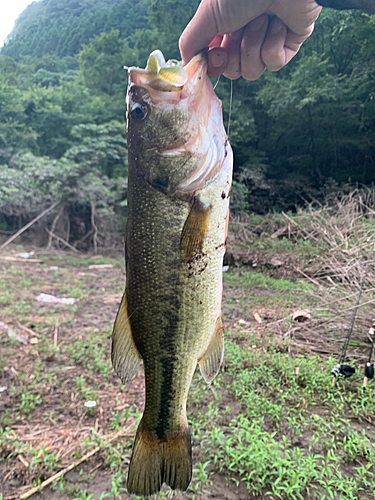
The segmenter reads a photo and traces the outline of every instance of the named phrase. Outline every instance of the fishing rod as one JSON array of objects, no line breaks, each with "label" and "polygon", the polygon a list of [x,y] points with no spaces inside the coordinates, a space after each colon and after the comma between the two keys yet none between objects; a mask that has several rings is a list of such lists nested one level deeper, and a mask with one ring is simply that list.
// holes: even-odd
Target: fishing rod
[{"label": "fishing rod", "polygon": [[[333,375],[332,384],[334,388],[337,378],[348,378],[355,373],[355,369],[349,365],[343,364],[346,357],[347,350],[353,330],[354,325],[358,310],[360,305],[360,301],[367,276],[372,256],[375,249],[375,240],[371,250],[366,264],[365,271],[360,287],[355,307],[353,311],[350,327],[349,329],[342,347],[341,353],[338,364],[333,367],[331,371]],[[371,354],[372,356],[372,349]]]},{"label": "fishing rod", "polygon": [[369,379],[373,379],[374,375],[374,364],[371,363],[372,356],[374,347],[375,337],[375,324],[373,324],[370,328],[369,333],[372,338],[369,356],[368,361],[365,367],[364,373],[363,386],[363,390],[365,390]]}]

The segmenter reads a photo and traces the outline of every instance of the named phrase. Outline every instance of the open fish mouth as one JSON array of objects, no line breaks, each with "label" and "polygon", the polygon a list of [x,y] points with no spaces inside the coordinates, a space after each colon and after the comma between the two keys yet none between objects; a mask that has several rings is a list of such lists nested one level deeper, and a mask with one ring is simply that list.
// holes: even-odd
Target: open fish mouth
[{"label": "open fish mouth", "polygon": [[138,150],[137,156],[151,154],[154,150],[158,154],[143,164],[147,166],[145,177],[149,183],[155,182],[158,187],[162,184],[167,193],[189,198],[199,189],[212,181],[219,171],[226,156],[226,137],[222,121],[221,103],[215,94],[210,80],[207,75],[206,50],[199,53],[184,67],[177,61],[172,60],[166,61],[161,51],[156,50],[150,54],[145,70],[133,67],[129,69],[129,82],[126,103],[128,131],[128,139],[134,149]]},{"label": "open fish mouth", "polygon": [[129,68],[129,78],[131,82],[150,87],[155,90],[167,92],[177,92],[182,90],[185,85],[197,69],[197,63],[203,70],[202,66],[206,66],[204,53],[200,53],[196,56],[184,67],[181,62],[173,59],[166,61],[163,53],[159,50],[155,50],[150,55],[145,69],[134,67]]}]

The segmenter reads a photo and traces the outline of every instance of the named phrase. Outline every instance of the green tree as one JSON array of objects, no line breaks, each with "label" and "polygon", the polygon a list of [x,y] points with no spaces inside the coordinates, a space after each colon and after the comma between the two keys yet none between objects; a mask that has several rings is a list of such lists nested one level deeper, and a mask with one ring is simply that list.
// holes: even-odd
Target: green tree
[{"label": "green tree", "polygon": [[65,157],[79,163],[85,162],[90,164],[110,178],[127,177],[127,150],[124,127],[122,123],[113,121],[102,125],[89,124],[85,125],[78,125],[74,127],[71,132],[76,144],[66,152]]},{"label": "green tree", "polygon": [[113,30],[109,33],[103,33],[99,36],[93,38],[89,45],[84,45],[78,57],[80,67],[86,86],[93,89],[112,95],[119,86],[125,87],[125,72],[123,68],[125,64],[131,64],[135,56],[125,40],[119,39],[119,30]]},{"label": "green tree", "polygon": [[183,30],[195,12],[199,4],[199,0],[195,0],[188,2],[181,0],[148,0],[148,19],[150,26],[158,32],[160,47],[164,48],[168,48],[168,52],[167,59],[171,58],[180,59],[180,55],[178,49],[178,40]]}]

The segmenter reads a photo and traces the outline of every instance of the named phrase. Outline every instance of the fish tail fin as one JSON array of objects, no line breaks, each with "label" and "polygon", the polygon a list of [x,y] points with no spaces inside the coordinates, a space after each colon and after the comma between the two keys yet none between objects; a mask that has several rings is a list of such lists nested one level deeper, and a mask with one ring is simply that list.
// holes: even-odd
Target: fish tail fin
[{"label": "fish tail fin", "polygon": [[192,473],[191,440],[190,433],[187,423],[184,428],[178,431],[167,433],[161,440],[156,436],[145,428],[142,420],[137,431],[132,456],[130,463],[127,483],[128,493],[146,496],[146,497],[159,492],[164,482],[173,489],[185,491],[190,484]]}]

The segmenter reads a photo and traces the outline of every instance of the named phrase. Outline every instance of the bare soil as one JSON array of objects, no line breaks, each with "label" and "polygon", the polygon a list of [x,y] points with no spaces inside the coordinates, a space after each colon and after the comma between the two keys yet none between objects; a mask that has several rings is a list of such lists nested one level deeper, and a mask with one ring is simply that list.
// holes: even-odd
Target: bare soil
[{"label": "bare soil", "polygon": [[[119,443],[126,449],[126,455],[118,457],[127,466],[135,430],[134,412],[143,410],[144,398],[144,382],[142,370],[124,387],[109,366],[111,330],[121,298],[125,279],[122,258],[111,259],[112,267],[106,262],[103,267],[89,268],[101,259],[51,252],[47,254],[36,249],[35,262],[25,259],[11,260],[21,248],[13,246],[0,255],[0,276],[3,296],[9,291],[9,301],[4,299],[0,319],[0,346],[2,353],[0,360],[0,387],[4,388],[0,394],[0,417],[5,418],[3,427],[11,429],[16,442],[0,445],[0,454],[7,459],[0,462],[0,492],[5,500],[19,498],[38,484],[77,461],[93,448],[87,448],[87,441],[93,438],[93,428],[97,438],[105,441],[112,438],[112,449]],[[240,345],[246,344],[245,333],[251,328],[261,338],[269,334],[266,325],[279,320],[286,313],[276,304],[262,306],[246,299],[248,291],[235,286],[226,286],[223,294],[224,326],[237,331],[236,342]],[[63,476],[65,481],[62,497],[58,488],[53,490],[48,487],[33,496],[35,500],[53,500],[78,497],[80,491],[85,491],[96,499],[103,493],[110,493],[112,485],[111,470],[103,450],[99,451]],[[254,498],[242,483],[215,473],[212,487],[206,492],[204,486],[200,494],[201,499],[249,500]],[[73,306],[38,303],[35,298],[41,293],[62,297],[78,296],[79,300]],[[28,411],[27,395],[32,387],[40,396],[42,402]],[[230,418],[239,411],[235,399],[224,395],[220,405],[231,407]],[[114,429],[112,418],[130,408],[133,415]],[[309,347],[301,342],[287,347],[295,352],[309,351]],[[285,256],[283,269],[274,273],[279,276],[292,275]],[[9,329],[27,340],[25,345],[16,340],[9,341]],[[89,411],[83,404],[91,397],[93,387],[96,407]],[[193,443],[193,454],[195,462],[199,459],[200,451],[199,443]],[[176,493],[175,498],[189,499],[188,493]],[[52,451],[55,461],[49,465],[47,458]],[[131,498],[125,493],[121,493],[120,500]],[[255,312],[262,320],[262,324],[255,318]],[[271,496],[265,495],[264,500],[272,500]],[[264,292],[253,290],[255,296]],[[307,443],[295,443],[303,448]],[[194,417],[195,408],[189,410]],[[58,270],[49,269],[58,265]]]}]

